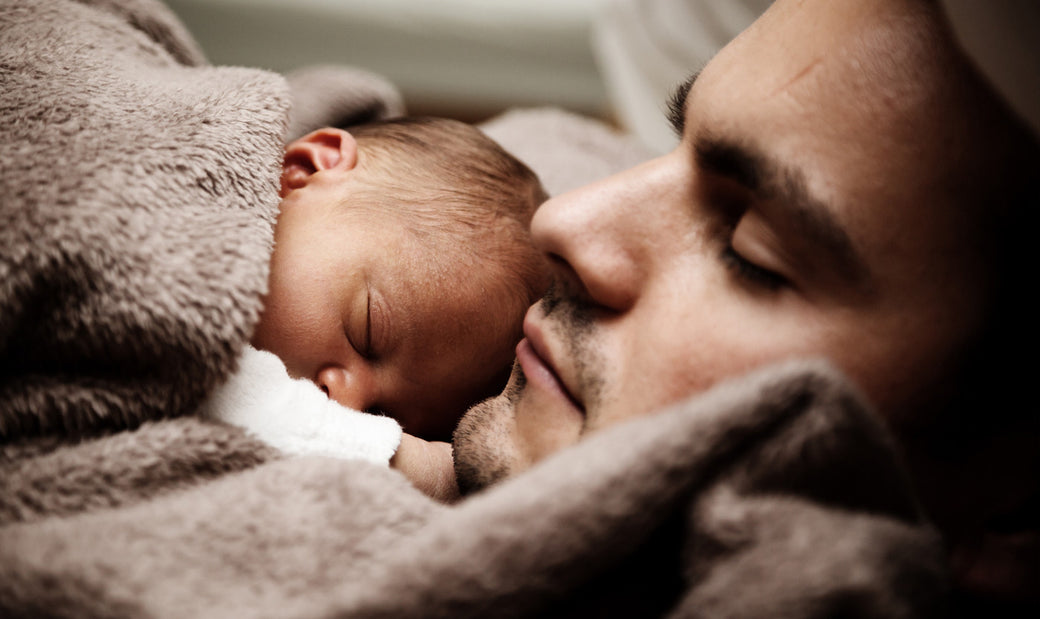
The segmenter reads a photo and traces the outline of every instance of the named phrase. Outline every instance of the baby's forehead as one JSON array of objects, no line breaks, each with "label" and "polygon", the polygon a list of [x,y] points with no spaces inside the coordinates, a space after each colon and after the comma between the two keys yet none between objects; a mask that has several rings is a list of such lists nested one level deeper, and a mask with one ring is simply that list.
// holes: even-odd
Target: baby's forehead
[{"label": "baby's forehead", "polygon": [[532,243],[528,228],[521,222],[499,216],[495,216],[481,222],[462,221],[444,213],[437,213],[440,225],[423,225],[414,231],[424,252],[424,257],[433,276],[439,280],[441,294],[469,299],[474,303],[483,303],[493,309],[519,304],[523,305],[523,310],[539,296],[547,280],[545,259]]},{"label": "baby's forehead", "polygon": [[527,229],[521,223],[487,213],[476,213],[477,217],[461,217],[442,211],[430,217],[422,217],[413,223],[413,232],[428,253],[429,261],[444,268],[463,269],[470,278],[519,278],[523,276],[522,268],[536,263],[538,259]]}]

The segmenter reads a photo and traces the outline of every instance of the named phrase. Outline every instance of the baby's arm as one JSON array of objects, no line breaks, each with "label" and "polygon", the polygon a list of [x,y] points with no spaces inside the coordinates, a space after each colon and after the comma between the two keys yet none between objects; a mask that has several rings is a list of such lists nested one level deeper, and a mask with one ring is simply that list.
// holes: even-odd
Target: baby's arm
[{"label": "baby's arm", "polygon": [[240,359],[240,369],[214,391],[200,409],[202,415],[244,428],[271,446],[293,455],[311,454],[362,460],[385,464],[393,457],[401,442],[402,432],[400,425],[392,418],[364,413],[343,406],[333,401],[311,381],[291,378],[280,359],[272,353],[247,347]]}]

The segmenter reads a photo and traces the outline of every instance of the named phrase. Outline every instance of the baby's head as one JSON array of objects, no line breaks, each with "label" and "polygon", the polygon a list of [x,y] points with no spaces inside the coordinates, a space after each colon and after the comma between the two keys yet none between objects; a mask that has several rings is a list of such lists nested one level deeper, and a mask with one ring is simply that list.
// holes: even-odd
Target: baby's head
[{"label": "baby's head", "polygon": [[336,401],[356,409],[384,412],[400,421],[407,432],[424,438],[447,440],[466,407],[499,391],[507,379],[526,310],[543,293],[548,281],[542,256],[530,245],[528,227],[533,211],[546,196],[535,174],[472,126],[444,119],[402,119],[363,126],[352,130],[322,129],[295,141],[286,150],[268,294],[253,343],[280,356],[293,376],[312,379]]}]

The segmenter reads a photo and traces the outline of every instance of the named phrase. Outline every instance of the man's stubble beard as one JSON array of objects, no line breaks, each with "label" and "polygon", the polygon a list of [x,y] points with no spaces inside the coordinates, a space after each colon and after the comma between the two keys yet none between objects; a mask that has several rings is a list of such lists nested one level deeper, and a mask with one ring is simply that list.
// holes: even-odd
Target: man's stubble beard
[{"label": "man's stubble beard", "polygon": [[[515,439],[516,409],[528,382],[519,364],[514,362],[513,370],[508,383],[502,394],[483,401],[471,407],[461,419],[453,437],[453,453],[456,478],[461,492],[468,494],[492,484],[525,467]],[[600,356],[594,353],[588,344],[593,328],[593,321],[588,303],[568,293],[566,287],[554,282],[540,302],[544,317],[553,317],[553,334],[561,339],[565,346],[581,390],[585,410],[598,406],[603,400],[603,364]]]},{"label": "man's stubble beard", "polygon": [[471,407],[461,419],[453,435],[453,454],[455,475],[460,492],[464,495],[477,491],[508,476],[518,466],[519,458],[515,442],[512,438],[512,432],[515,425],[515,408],[527,381],[518,363],[514,362],[514,368],[507,385],[502,394],[487,399]]}]

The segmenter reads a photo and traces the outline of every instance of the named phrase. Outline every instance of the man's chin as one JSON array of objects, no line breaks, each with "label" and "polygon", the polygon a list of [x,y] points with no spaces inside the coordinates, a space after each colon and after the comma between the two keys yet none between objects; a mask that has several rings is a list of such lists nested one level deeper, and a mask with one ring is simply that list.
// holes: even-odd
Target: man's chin
[{"label": "man's chin", "polygon": [[527,380],[516,365],[508,383],[502,394],[483,401],[470,408],[461,419],[454,433],[453,442],[454,469],[460,491],[463,495],[472,493],[496,482],[521,469],[514,433],[515,427],[515,404]]}]

